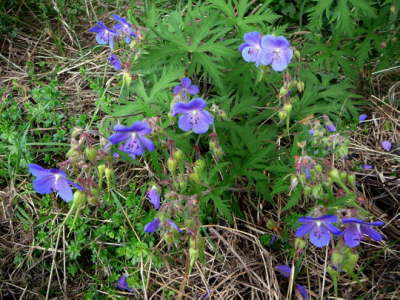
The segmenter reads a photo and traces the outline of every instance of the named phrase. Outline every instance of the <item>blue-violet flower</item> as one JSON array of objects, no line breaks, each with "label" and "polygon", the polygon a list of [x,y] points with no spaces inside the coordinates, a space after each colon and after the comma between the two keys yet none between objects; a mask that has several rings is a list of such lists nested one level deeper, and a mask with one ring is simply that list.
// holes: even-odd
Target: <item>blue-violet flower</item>
[{"label": "blue-violet flower", "polygon": [[114,47],[114,38],[119,34],[113,30],[109,28],[102,22],[96,22],[97,25],[89,29],[90,32],[92,32],[96,33],[96,39],[97,43],[102,45],[109,44],[110,48],[113,49]]},{"label": "blue-violet flower", "polygon": [[361,114],[359,117],[359,121],[360,123],[364,121],[368,118],[367,114]]},{"label": "blue-violet flower", "polygon": [[129,287],[127,280],[127,276],[125,275],[121,275],[116,284],[116,287],[121,290],[124,291],[130,292],[134,292],[134,289]]},{"label": "blue-violet flower", "polygon": [[273,70],[278,71],[282,71],[286,69],[291,60],[293,56],[293,50],[291,49],[289,41],[285,37],[281,36],[266,35],[262,37],[261,46],[263,49],[261,56],[261,63],[267,65],[271,64]]},{"label": "blue-violet flower", "polygon": [[378,232],[370,227],[375,226],[381,226],[385,223],[378,221],[369,223],[356,218],[346,218],[342,219],[342,224],[347,224],[343,232],[344,240],[345,244],[350,248],[358,246],[363,238],[364,234],[368,236],[375,241],[382,241],[382,236]]},{"label": "blue-violet flower", "polygon": [[302,237],[307,234],[309,234],[309,238],[312,244],[313,244],[317,247],[323,247],[328,245],[330,240],[330,233],[337,235],[341,233],[339,229],[331,224],[337,222],[337,217],[333,215],[325,215],[320,217],[315,218],[306,216],[307,217],[301,217],[297,220],[303,224],[299,227],[295,233],[296,237]]},{"label": "blue-violet flower", "polygon": [[160,207],[160,195],[158,190],[156,186],[152,186],[150,190],[148,191],[147,196],[147,197],[154,208],[158,210]]},{"label": "blue-violet flower", "polygon": [[198,94],[199,93],[199,89],[198,86],[194,85],[192,85],[190,78],[186,77],[185,77],[181,79],[181,84],[174,87],[173,92],[174,95],[178,95],[179,94],[185,99],[187,99],[187,94],[194,95]]},{"label": "blue-violet flower", "polygon": [[77,184],[68,179],[66,174],[64,171],[54,168],[50,169],[46,169],[36,164],[30,164],[28,165],[30,173],[37,178],[33,181],[33,186],[36,192],[43,194],[48,194],[53,192],[57,192],[57,195],[65,201],[69,202],[73,200],[73,193],[71,187],[71,185],[80,190],[83,190],[83,188]]},{"label": "blue-violet flower", "polygon": [[111,16],[119,23],[114,25],[113,28],[120,36],[124,36],[126,38],[124,39],[126,43],[130,43],[132,37],[133,39],[137,36],[131,24],[124,18],[114,14]]},{"label": "blue-violet flower", "polygon": [[390,141],[386,140],[385,140],[381,142],[381,147],[386,151],[390,151],[392,147],[392,145]]},{"label": "blue-violet flower", "polygon": [[122,68],[122,64],[120,60],[117,55],[113,54],[108,58],[109,63],[113,66],[116,71],[120,71]]},{"label": "blue-violet flower", "polygon": [[144,154],[146,147],[148,151],[154,151],[155,147],[154,143],[149,139],[145,136],[151,133],[152,129],[146,122],[142,121],[136,121],[132,126],[128,127],[121,125],[116,125],[113,129],[116,133],[109,137],[109,141],[114,145],[122,142],[126,142],[119,147],[119,150],[124,152],[134,159],[138,156]]},{"label": "blue-violet flower", "polygon": [[241,44],[239,48],[240,53],[241,52],[243,59],[247,62],[255,62],[257,68],[261,63],[262,65],[263,50],[261,45],[262,37],[261,33],[257,32],[249,32],[244,35],[244,37],[245,43]]},{"label": "blue-violet flower", "polygon": [[209,126],[213,124],[214,120],[213,116],[209,112],[203,109],[208,105],[202,98],[196,98],[188,103],[179,102],[174,105],[172,112],[172,116],[175,116],[177,114],[181,114],[183,115],[179,118],[178,125],[180,129],[186,132],[191,130],[197,134],[202,134],[208,132]]}]

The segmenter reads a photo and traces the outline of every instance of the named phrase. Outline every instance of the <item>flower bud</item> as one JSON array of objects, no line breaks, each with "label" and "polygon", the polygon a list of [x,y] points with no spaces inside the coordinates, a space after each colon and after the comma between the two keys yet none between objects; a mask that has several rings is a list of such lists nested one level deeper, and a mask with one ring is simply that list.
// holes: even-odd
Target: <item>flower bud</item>
[{"label": "flower bud", "polygon": [[318,165],[315,165],[314,169],[316,173],[321,173],[322,171],[323,170],[321,165],[320,164],[316,164]]},{"label": "flower bud", "polygon": [[281,111],[278,112],[278,114],[280,121],[282,121],[286,119],[287,117],[287,112],[281,110]]},{"label": "flower bud", "polygon": [[395,5],[391,5],[390,8],[390,12],[394,14],[395,14],[396,10],[396,6]]},{"label": "flower bud", "polygon": [[355,186],[356,182],[356,176],[353,174],[349,174],[347,178],[348,182],[352,185]]},{"label": "flower bud", "polygon": [[76,190],[74,194],[73,202],[75,206],[75,207],[79,207],[85,203],[86,197],[85,193],[79,190]]},{"label": "flower bud", "polygon": [[296,49],[294,52],[295,57],[298,59],[300,59],[301,55],[299,50]]},{"label": "flower bud", "polygon": [[100,166],[99,164],[97,168],[98,170],[99,176],[100,178],[103,177],[106,167],[105,164],[100,164]]},{"label": "flower bud", "polygon": [[190,247],[189,251],[190,263],[190,268],[192,268],[194,264],[197,260],[199,257],[199,250],[194,247]]},{"label": "flower bud", "polygon": [[178,149],[173,153],[173,157],[177,162],[181,162],[184,156],[184,152],[183,154],[182,150]]},{"label": "flower bud", "polygon": [[285,96],[287,95],[289,91],[286,87],[283,86],[280,88],[279,95],[280,98]]},{"label": "flower bud", "polygon": [[305,92],[304,91],[304,89],[305,85],[303,81],[299,81],[297,84],[297,90],[301,93]]},{"label": "flower bud", "polygon": [[204,160],[202,159],[200,159],[196,161],[195,164],[194,168],[197,172],[201,172],[200,173],[204,171],[206,164]]},{"label": "flower bud", "polygon": [[341,181],[344,182],[347,180],[347,173],[343,171],[339,173]]},{"label": "flower bud", "polygon": [[177,162],[176,159],[174,159],[170,157],[169,159],[168,157],[167,163],[167,167],[169,171],[172,175],[175,175],[176,170],[177,166]]},{"label": "flower bud", "polygon": [[73,162],[77,162],[78,161],[80,157],[80,153],[76,150],[73,148],[72,148],[67,152],[66,156],[69,160],[69,161]]},{"label": "flower bud", "polygon": [[290,104],[285,104],[283,107],[283,109],[286,113],[287,111],[287,114],[290,114],[292,110],[292,105]]},{"label": "flower bud", "polygon": [[85,149],[85,153],[86,157],[90,162],[95,163],[96,161],[97,155],[97,151],[93,148],[88,147]]},{"label": "flower bud", "polygon": [[304,239],[300,238],[296,238],[294,244],[296,250],[301,250],[305,248],[306,246],[306,241]]},{"label": "flower bud", "polygon": [[111,179],[113,175],[113,170],[107,167],[105,169],[105,174],[107,186],[107,189],[110,190],[111,188]]},{"label": "flower bud", "polygon": [[329,177],[331,178],[333,182],[340,182],[341,180],[340,181],[340,176],[339,171],[335,168],[333,168],[329,173]]},{"label": "flower bud", "polygon": [[198,173],[191,173],[189,176],[190,179],[196,183],[199,184],[201,183],[200,178]]},{"label": "flower bud", "polygon": [[132,79],[132,78],[129,72],[125,71],[123,73],[122,85],[126,87],[129,87],[131,83]]}]

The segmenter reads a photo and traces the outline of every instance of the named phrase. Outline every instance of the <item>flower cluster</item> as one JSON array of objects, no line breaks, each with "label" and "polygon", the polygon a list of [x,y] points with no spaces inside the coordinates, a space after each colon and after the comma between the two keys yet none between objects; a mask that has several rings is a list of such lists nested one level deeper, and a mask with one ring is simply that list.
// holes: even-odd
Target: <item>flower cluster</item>
[{"label": "flower cluster", "polygon": [[[96,25],[89,29],[90,32],[96,33],[96,40],[98,44],[103,45],[109,45],[111,52],[114,48],[114,44],[115,40],[122,39],[129,44],[133,40],[138,37],[138,33],[134,30],[133,25],[129,23],[126,19],[117,15],[113,14],[112,17],[117,23],[110,28],[106,26],[103,22],[97,22]],[[122,64],[120,60],[117,55],[111,54],[108,59],[109,63],[113,66],[115,70],[120,71],[122,68]]]},{"label": "flower cluster", "polygon": [[271,65],[272,69],[279,72],[285,70],[293,57],[293,51],[288,40],[284,36],[263,35],[258,32],[249,32],[244,35],[244,39],[245,43],[241,44],[239,48],[244,60],[247,62],[254,62],[257,67],[261,65]]},{"label": "flower cluster", "polygon": [[[160,216],[155,218],[144,226],[144,232],[148,233],[152,233],[156,231],[161,227],[166,228],[171,228],[179,232],[183,232],[182,231],[171,219],[166,218],[164,213],[160,212]],[[160,208],[161,203],[160,199],[161,197],[159,192],[156,186],[153,185],[149,190],[147,193],[147,197],[150,203],[153,205],[154,209],[159,210]]]},{"label": "flower cluster", "polygon": [[369,236],[373,241],[382,241],[382,235],[372,228],[372,226],[381,226],[385,223],[378,221],[369,223],[356,218],[343,218],[341,221],[344,226],[342,230],[334,226],[333,223],[338,223],[338,218],[334,215],[324,215],[319,217],[308,217],[310,216],[301,217],[297,220],[302,224],[297,230],[295,234],[296,237],[302,237],[308,234],[311,243],[317,247],[323,247],[329,244],[331,237],[331,233],[337,236],[343,236],[345,245],[351,248],[358,246],[365,236]]}]

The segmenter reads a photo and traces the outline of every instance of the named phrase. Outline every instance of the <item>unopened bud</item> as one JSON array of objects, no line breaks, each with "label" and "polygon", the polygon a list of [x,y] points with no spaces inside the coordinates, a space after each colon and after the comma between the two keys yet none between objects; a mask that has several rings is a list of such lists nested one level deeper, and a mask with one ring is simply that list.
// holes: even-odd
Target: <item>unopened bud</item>
[{"label": "unopened bud", "polygon": [[300,59],[301,55],[300,51],[296,49],[294,52],[295,57],[298,59]]},{"label": "unopened bud", "polygon": [[391,5],[390,8],[390,12],[394,14],[396,11],[396,6],[395,5]]},{"label": "unopened bud", "polygon": [[85,150],[85,154],[87,159],[91,162],[94,163],[96,161],[97,155],[97,151],[93,148],[87,147]]},{"label": "unopened bud", "polygon": [[99,166],[98,164],[97,170],[98,168],[99,177],[103,177],[106,167],[104,164],[100,164]]},{"label": "unopened bud", "polygon": [[177,166],[177,162],[176,159],[170,157],[169,159],[168,157],[167,163],[167,167],[170,173],[173,175],[175,174]]},{"label": "unopened bud", "polygon": [[285,104],[283,107],[283,109],[286,113],[287,111],[287,114],[290,114],[292,110],[292,105],[290,104]]},{"label": "unopened bud", "polygon": [[338,170],[335,168],[333,168],[329,173],[329,177],[333,180],[331,181],[337,182],[341,181],[340,179],[340,175]]},{"label": "unopened bud", "polygon": [[280,98],[286,96],[289,91],[286,87],[285,88],[284,86],[280,88],[279,95]]},{"label": "unopened bud", "polygon": [[189,176],[190,179],[196,183],[200,184],[201,183],[200,178],[198,173],[191,173]]},{"label": "unopened bud", "polygon": [[125,71],[123,73],[123,78],[122,82],[123,86],[128,87],[130,86],[132,79],[132,78],[129,72]]},{"label": "unopened bud", "polygon": [[76,150],[73,148],[71,148],[67,153],[66,155],[68,159],[72,162],[76,162],[78,161],[80,157],[80,153]]},{"label": "unopened bud", "polygon": [[299,81],[297,84],[297,90],[301,93],[303,93],[305,85],[303,81]]},{"label": "unopened bud", "polygon": [[306,241],[304,239],[300,238],[296,238],[294,244],[296,250],[300,250],[304,249],[306,245]]},{"label": "unopened bud", "polygon": [[184,156],[184,152],[183,154],[182,150],[178,149],[173,153],[173,158],[178,162],[182,161],[182,160]]},{"label": "unopened bud", "polygon": [[201,173],[204,169],[206,165],[205,161],[202,159],[200,159],[196,161],[195,164],[194,168],[196,171]]},{"label": "unopened bud", "polygon": [[287,112],[286,112],[282,110],[278,112],[279,119],[282,121],[286,119],[287,117]]},{"label": "unopened bud", "polygon": [[323,170],[321,165],[320,164],[316,164],[318,165],[315,165],[314,169],[316,173],[321,173],[322,171]]},{"label": "unopened bud", "polygon": [[107,186],[107,189],[110,190],[111,188],[111,181],[113,174],[113,170],[107,167],[105,169],[105,174]]},{"label": "unopened bud", "polygon": [[79,190],[76,190],[74,194],[73,202],[76,207],[80,207],[81,205],[85,203],[86,197],[85,193]]},{"label": "unopened bud", "polygon": [[354,174],[350,174],[349,176],[348,174],[348,181],[351,185],[355,186],[356,182],[356,178]]}]

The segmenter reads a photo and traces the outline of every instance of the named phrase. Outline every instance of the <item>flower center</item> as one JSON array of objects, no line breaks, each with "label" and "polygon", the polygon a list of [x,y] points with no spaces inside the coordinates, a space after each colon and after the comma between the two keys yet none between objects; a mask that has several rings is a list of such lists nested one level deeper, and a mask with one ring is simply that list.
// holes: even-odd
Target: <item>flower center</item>
[{"label": "flower center", "polygon": [[200,112],[198,110],[194,110],[192,111],[191,112],[191,121],[192,125],[193,125],[197,124],[199,115],[198,113]]},{"label": "flower center", "polygon": [[280,48],[276,48],[272,51],[273,53],[274,59],[278,59],[282,56],[281,55],[282,52]]}]

